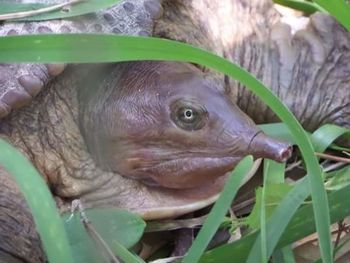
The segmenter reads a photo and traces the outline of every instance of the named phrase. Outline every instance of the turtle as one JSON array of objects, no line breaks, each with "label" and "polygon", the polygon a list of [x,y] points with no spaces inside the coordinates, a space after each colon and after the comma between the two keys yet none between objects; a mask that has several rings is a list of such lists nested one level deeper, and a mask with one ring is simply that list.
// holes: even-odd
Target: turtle
[{"label": "turtle", "polygon": [[[252,93],[242,85],[224,75],[202,66],[183,62],[151,61],[139,61],[107,64],[77,65],[4,64],[0,65],[0,116],[0,136],[17,148],[30,160],[47,182],[61,211],[68,211],[71,200],[79,198],[85,207],[115,207],[128,209],[148,219],[175,217],[206,206],[215,200],[224,183],[228,172],[246,155],[251,154],[256,158],[269,158],[281,162],[287,161],[293,149],[289,144],[266,136],[255,124],[278,121],[277,116]],[[332,123],[348,128],[350,124],[350,94],[349,90],[350,74],[347,62],[350,56],[350,34],[328,15],[317,13],[311,16],[305,28],[292,33],[290,26],[284,24],[270,1],[223,0],[219,1],[199,0],[194,1],[176,0],[136,0],[122,2],[111,8],[78,19],[27,23],[4,23],[0,28],[1,35],[32,33],[88,32],[121,33],[132,35],[150,35],[189,43],[208,50],[237,63],[255,75],[275,92],[288,105],[305,129],[312,131],[324,123]],[[17,186],[5,170],[0,168],[1,182],[0,200],[3,217],[0,234],[0,256],[8,262],[43,262],[45,258],[31,215]]]}]

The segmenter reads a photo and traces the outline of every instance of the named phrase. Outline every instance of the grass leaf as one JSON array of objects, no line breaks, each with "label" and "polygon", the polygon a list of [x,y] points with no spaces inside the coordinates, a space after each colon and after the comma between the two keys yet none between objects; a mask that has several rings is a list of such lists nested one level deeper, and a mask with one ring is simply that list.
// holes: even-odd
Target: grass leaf
[{"label": "grass leaf", "polygon": [[333,1],[327,0],[312,0],[324,9],[330,14],[339,22],[350,32],[350,21],[349,17],[350,13],[350,6],[346,1],[342,0],[331,0]]},{"label": "grass leaf", "polygon": [[193,244],[185,257],[181,263],[190,263],[197,262],[205,250],[207,246],[221,224],[227,212],[230,207],[232,201],[241,185],[242,181],[245,176],[250,170],[253,164],[253,160],[252,156],[247,156],[237,165],[227,181],[222,192],[221,193],[219,199],[215,203],[210,213],[204,223]]},{"label": "grass leaf", "polygon": [[[16,19],[14,21],[37,21],[50,20],[55,19],[68,18],[95,12],[102,9],[112,6],[119,2],[121,0],[89,0],[76,3],[77,4],[70,5],[68,9],[61,9],[32,16]],[[6,2],[2,3],[0,1],[0,17],[6,15],[10,13],[25,12],[32,12],[39,9],[46,8],[53,5],[37,4],[24,4]]]},{"label": "grass leaf", "polygon": [[[125,249],[133,246],[138,242],[142,235],[146,224],[140,217],[127,211],[118,209],[97,208],[95,209],[88,209],[84,211],[85,214],[99,234],[112,251],[118,256],[118,252],[121,247]],[[73,255],[76,262],[92,263],[97,262],[103,262],[103,258],[100,250],[90,238],[83,225],[79,213],[75,213],[73,217],[69,214],[64,214],[63,219],[70,243],[73,250]],[[123,254],[127,255],[124,250],[122,250]]]},{"label": "grass leaf", "polygon": [[304,12],[304,13],[309,15],[314,13],[318,11],[321,12],[326,12],[323,8],[319,6],[319,5],[309,1],[301,0],[273,0],[274,3],[278,4],[297,10]]},{"label": "grass leaf", "polygon": [[64,227],[51,194],[46,184],[43,179],[32,165],[21,153],[6,142],[0,138],[0,165],[13,176],[25,198],[32,213],[36,227],[41,239],[45,251],[50,263],[60,263],[62,262],[73,263],[73,259]]},{"label": "grass leaf", "polygon": [[311,139],[316,152],[324,152],[331,144],[331,143],[339,137],[346,134],[350,135],[350,129],[345,128],[335,125],[330,124],[326,124],[315,130],[311,136]]},{"label": "grass leaf", "polygon": [[[270,231],[274,231],[273,224],[279,220],[284,222],[289,220],[288,215],[293,214],[292,219],[288,225],[284,230],[283,234],[277,244],[271,244],[269,243],[277,241],[269,239],[268,247],[275,246],[277,249],[282,248],[302,238],[314,233],[315,229],[314,215],[311,202],[300,207],[297,212],[289,213],[285,215],[275,212],[272,216],[268,223]],[[260,232],[255,232],[245,236],[239,240],[232,243],[221,246],[205,253],[201,258],[199,262],[201,263],[224,262],[231,262],[234,257],[235,262],[246,262],[249,253]],[[331,218],[331,222],[334,223],[350,215],[350,208],[348,198],[350,190],[350,186],[346,186],[346,187],[328,194],[329,205]],[[284,198],[284,202],[288,200],[290,201],[291,209],[293,208],[293,200],[296,201],[303,199],[303,196],[307,196],[308,185],[304,178],[304,181],[298,184],[296,189],[292,189],[294,193],[289,192],[287,196],[293,197],[293,199]],[[276,218],[278,214],[281,218]],[[274,216],[275,220],[271,220]],[[280,231],[277,228],[276,231]]]}]

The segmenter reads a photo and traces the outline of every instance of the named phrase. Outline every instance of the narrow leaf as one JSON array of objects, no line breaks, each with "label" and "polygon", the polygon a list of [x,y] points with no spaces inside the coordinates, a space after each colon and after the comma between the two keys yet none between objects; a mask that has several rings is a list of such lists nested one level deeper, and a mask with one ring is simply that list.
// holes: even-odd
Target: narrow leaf
[{"label": "narrow leaf", "polygon": [[59,263],[63,262],[72,263],[73,260],[67,237],[60,217],[57,210],[56,205],[48,188],[42,177],[38,173],[32,165],[21,153],[6,142],[0,138],[0,165],[13,176],[27,202],[32,214],[45,251],[50,263]]},{"label": "narrow leaf", "polygon": [[237,165],[226,183],[222,192],[221,193],[219,198],[214,205],[210,213],[193,244],[185,257],[182,262],[185,263],[192,263],[197,262],[205,250],[207,246],[221,224],[231,204],[231,203],[237,192],[245,175],[249,172],[253,164],[253,160],[252,156],[247,156]]},{"label": "narrow leaf", "polygon": [[299,10],[309,15],[314,13],[318,11],[319,12],[326,12],[325,9],[324,9],[318,5],[312,2],[303,0],[273,0],[274,3],[279,4],[284,6],[289,7],[296,10]]},{"label": "narrow leaf", "polygon": [[336,19],[350,32],[350,18],[349,20],[350,12],[350,7],[348,3],[347,5],[347,2],[343,0],[331,0],[333,1],[327,0],[312,0],[324,9]]},{"label": "narrow leaf", "polygon": [[264,159],[264,178],[266,178],[266,184],[280,184],[284,183],[285,169],[285,163],[279,163],[275,161],[267,159]]},{"label": "narrow leaf", "polygon": [[[146,224],[140,217],[127,211],[118,209],[97,208],[85,210],[85,214],[95,229],[112,251],[117,253],[119,248],[122,247],[130,248],[138,242],[142,235]],[[68,234],[70,245],[72,247],[74,258],[76,262],[92,263],[97,262],[103,262],[103,258],[99,250],[89,236],[81,221],[79,214],[76,212],[72,218],[70,214],[64,214],[63,220],[65,224],[65,228]]]},{"label": "narrow leaf", "polygon": [[[65,18],[73,17],[90,13],[93,13],[97,11],[117,4],[121,0],[92,0],[84,1],[86,0],[79,2],[75,0],[73,4],[66,8],[61,8],[61,9],[32,16],[15,19],[17,21],[40,21]],[[11,14],[19,12],[25,12],[30,13],[36,10],[49,7],[52,5],[32,4],[28,4],[8,3],[0,3],[0,17],[2,16]]]},{"label": "narrow leaf", "polygon": [[311,139],[316,152],[323,152],[330,146],[332,142],[338,138],[343,135],[348,134],[350,135],[350,129],[345,128],[335,125],[330,124],[326,124],[315,130],[311,136]]},{"label": "narrow leaf", "polygon": [[[246,262],[249,253],[259,233],[260,232],[254,232],[232,243],[221,246],[205,253],[201,258],[200,263],[225,262],[231,262],[234,257],[235,262]],[[314,216],[311,202],[298,209],[298,211],[294,214],[292,219],[283,233],[276,247],[277,248],[281,248],[315,232]],[[334,223],[350,215],[350,208],[348,199],[350,190],[350,186],[348,186],[339,190],[329,193],[329,205],[331,218],[331,222]],[[301,183],[297,185],[298,191],[294,190],[293,195],[290,191],[289,196],[292,194],[295,198],[294,201],[302,199],[302,196],[298,197],[296,193],[308,195],[304,191],[307,190],[307,185],[305,188],[305,180]],[[288,214],[284,217],[282,213],[279,218],[275,220],[270,220],[268,224],[272,224],[278,220],[285,221],[283,220],[289,221]],[[270,242],[274,242],[276,240],[269,240],[268,244],[270,247]],[[291,200],[291,207],[293,207],[293,200]],[[272,216],[276,218],[276,213]],[[304,188],[303,192],[300,188]]]}]

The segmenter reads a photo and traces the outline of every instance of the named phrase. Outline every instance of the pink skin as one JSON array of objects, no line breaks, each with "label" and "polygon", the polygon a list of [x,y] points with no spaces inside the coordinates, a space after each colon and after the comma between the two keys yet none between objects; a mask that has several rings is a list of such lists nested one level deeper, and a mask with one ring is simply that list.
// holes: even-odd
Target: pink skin
[{"label": "pink skin", "polygon": [[82,127],[89,130],[90,137],[86,138],[90,151],[100,165],[106,169],[117,172],[125,176],[140,180],[149,185],[180,189],[192,188],[210,184],[219,177],[232,170],[237,163],[246,155],[251,154],[255,157],[267,157],[283,163],[291,155],[291,148],[289,144],[269,138],[261,132],[251,119],[247,116],[220,91],[213,81],[206,79],[206,75],[190,64],[170,62],[136,62],[120,64],[111,76],[112,85],[108,80],[93,94],[83,111],[100,120],[107,120],[94,127],[86,125]]}]

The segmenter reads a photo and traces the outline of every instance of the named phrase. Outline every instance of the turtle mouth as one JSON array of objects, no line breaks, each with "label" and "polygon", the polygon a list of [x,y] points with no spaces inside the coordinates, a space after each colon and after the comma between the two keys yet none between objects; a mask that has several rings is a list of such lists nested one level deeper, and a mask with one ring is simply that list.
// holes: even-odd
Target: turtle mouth
[{"label": "turtle mouth", "polygon": [[[213,203],[218,199],[227,179],[231,173],[227,171],[224,175],[214,179],[210,185],[203,185],[195,188],[187,189],[173,189],[161,187],[155,187],[156,191],[161,191],[167,199],[171,200],[175,203],[164,202],[164,204],[158,204],[158,206],[138,209],[136,212],[140,214],[145,220],[150,220],[168,218],[173,218],[188,213],[201,209]],[[242,181],[241,186],[248,182],[255,174],[261,163],[261,158],[255,160],[252,168]]]},{"label": "turtle mouth", "polygon": [[141,181],[148,186],[169,188],[174,189],[189,189],[209,185],[219,177],[224,176],[227,172],[231,171],[241,158],[235,157],[191,157],[189,158],[179,158],[168,160],[153,164],[149,164],[145,163],[133,171],[133,175],[132,177]]}]

